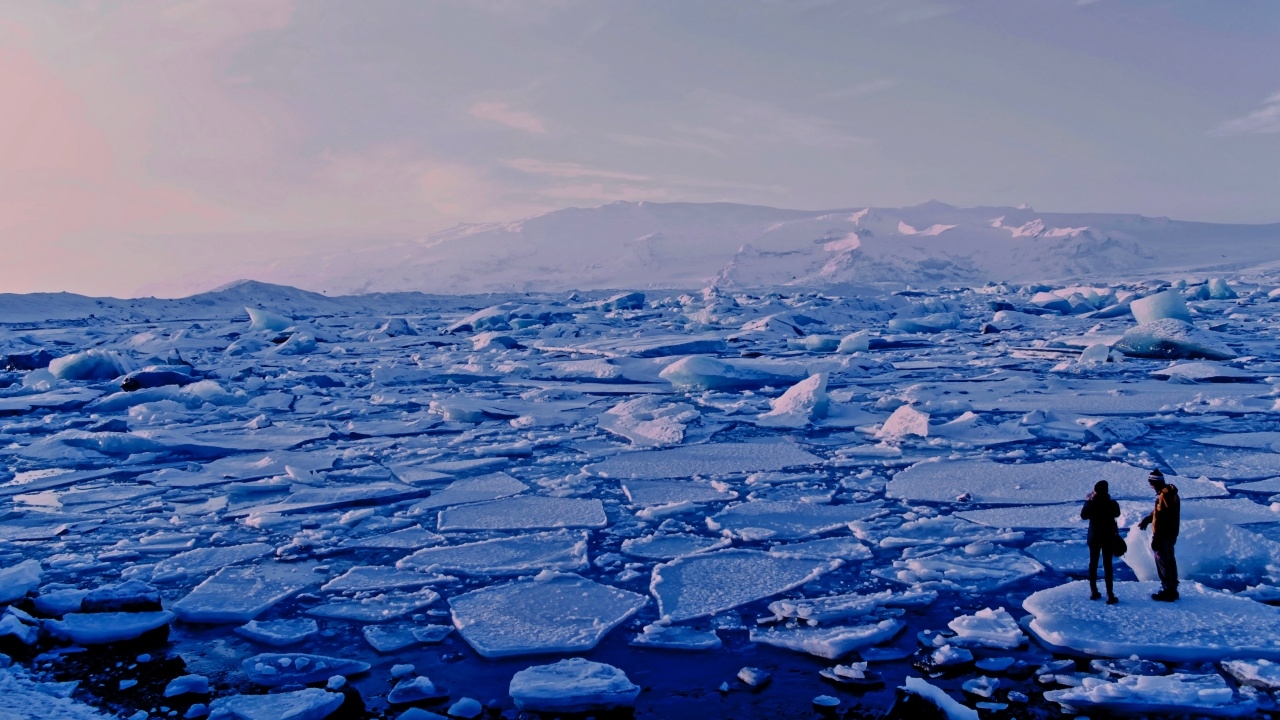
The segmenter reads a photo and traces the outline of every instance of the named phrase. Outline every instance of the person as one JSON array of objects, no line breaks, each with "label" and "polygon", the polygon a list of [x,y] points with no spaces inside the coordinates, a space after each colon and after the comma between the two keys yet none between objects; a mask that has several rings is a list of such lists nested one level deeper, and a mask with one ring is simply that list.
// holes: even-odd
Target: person
[{"label": "person", "polygon": [[1180,502],[1177,488],[1165,482],[1164,475],[1158,468],[1149,474],[1148,481],[1157,495],[1154,511],[1141,521],[1140,528],[1145,531],[1148,526],[1152,526],[1152,538],[1151,545],[1159,578],[1162,586],[1160,591],[1152,595],[1153,600],[1171,602],[1179,600],[1177,568],[1174,550],[1180,526]]},{"label": "person", "polygon": [[1087,541],[1090,555],[1089,576],[1091,591],[1091,600],[1097,600],[1102,598],[1097,586],[1097,575],[1099,556],[1103,561],[1105,584],[1107,595],[1106,604],[1117,604],[1118,600],[1113,591],[1113,559],[1109,544],[1118,533],[1116,521],[1120,514],[1119,504],[1109,495],[1109,482],[1102,480],[1096,483],[1093,492],[1088,495],[1081,511],[1081,518],[1089,522]]}]

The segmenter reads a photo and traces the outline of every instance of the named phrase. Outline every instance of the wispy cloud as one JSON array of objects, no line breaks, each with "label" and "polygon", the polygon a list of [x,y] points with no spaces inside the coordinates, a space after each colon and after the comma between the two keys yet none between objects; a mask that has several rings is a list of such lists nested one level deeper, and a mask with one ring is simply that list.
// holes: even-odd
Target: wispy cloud
[{"label": "wispy cloud", "polygon": [[508,161],[507,165],[517,170],[530,174],[569,179],[599,179],[638,182],[648,182],[652,179],[647,176],[632,173],[592,168],[580,164],[568,162],[550,162],[527,158]]},{"label": "wispy cloud", "polygon": [[1215,134],[1225,135],[1244,134],[1259,134],[1280,133],[1280,91],[1268,98],[1261,107],[1241,117],[1230,120],[1221,124],[1214,130]]},{"label": "wispy cloud", "polygon": [[475,118],[486,121],[500,124],[510,128],[536,134],[546,134],[546,127],[541,119],[529,112],[514,108],[506,103],[489,101],[475,103],[470,109],[470,115]]}]

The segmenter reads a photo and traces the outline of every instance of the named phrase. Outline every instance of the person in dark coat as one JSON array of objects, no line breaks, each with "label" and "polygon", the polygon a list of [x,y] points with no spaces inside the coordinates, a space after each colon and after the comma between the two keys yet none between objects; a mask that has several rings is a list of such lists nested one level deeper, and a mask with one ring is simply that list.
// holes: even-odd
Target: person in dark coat
[{"label": "person in dark coat", "polygon": [[1109,546],[1112,540],[1118,533],[1116,521],[1120,514],[1120,508],[1117,502],[1111,498],[1107,481],[1103,480],[1096,482],[1094,492],[1087,496],[1081,512],[1081,518],[1089,522],[1087,541],[1090,554],[1089,577],[1092,601],[1102,598],[1097,586],[1098,557],[1102,557],[1107,595],[1106,604],[1116,604],[1118,600],[1113,591],[1113,559]]},{"label": "person in dark coat", "polygon": [[1154,511],[1141,521],[1140,528],[1145,530],[1148,526],[1152,526],[1152,540],[1151,544],[1158,575],[1163,588],[1152,596],[1153,600],[1169,602],[1179,600],[1177,568],[1174,550],[1180,527],[1180,501],[1176,487],[1165,482],[1163,474],[1158,468],[1150,473],[1148,481],[1157,494]]}]

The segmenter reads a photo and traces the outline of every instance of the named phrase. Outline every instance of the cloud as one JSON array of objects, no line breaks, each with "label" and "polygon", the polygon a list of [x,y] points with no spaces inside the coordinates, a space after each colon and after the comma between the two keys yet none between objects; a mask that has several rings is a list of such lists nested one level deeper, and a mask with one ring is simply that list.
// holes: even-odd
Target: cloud
[{"label": "cloud", "polygon": [[525,173],[559,178],[574,179],[600,179],[639,182],[647,182],[652,179],[647,176],[631,173],[592,168],[575,163],[567,162],[550,162],[527,158],[508,161],[506,165]]},{"label": "cloud", "polygon": [[690,99],[702,121],[694,124],[673,124],[671,129],[680,134],[713,144],[732,146],[754,146],[762,144],[780,144],[809,147],[834,148],[847,148],[864,146],[872,142],[868,139],[848,132],[837,122],[821,117],[791,111],[775,104],[736,96],[716,91],[700,90],[691,94]]},{"label": "cloud", "polygon": [[470,115],[481,120],[497,123],[510,128],[537,134],[546,134],[546,128],[542,120],[531,113],[513,108],[508,104],[501,102],[477,102],[470,109]]},{"label": "cloud", "polygon": [[1267,99],[1261,107],[1241,117],[1224,122],[1214,130],[1214,134],[1224,135],[1247,134],[1259,134],[1280,133],[1280,91]]}]

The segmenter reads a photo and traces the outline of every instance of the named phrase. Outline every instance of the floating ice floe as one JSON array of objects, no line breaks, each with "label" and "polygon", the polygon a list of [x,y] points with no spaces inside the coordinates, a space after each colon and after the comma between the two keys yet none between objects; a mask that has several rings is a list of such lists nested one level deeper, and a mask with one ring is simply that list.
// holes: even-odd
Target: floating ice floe
[{"label": "floating ice floe", "polygon": [[1007,421],[997,425],[983,424],[980,416],[972,412],[966,412],[959,417],[949,422],[937,425],[929,425],[927,435],[945,438],[955,441],[977,446],[987,446],[1034,440],[1035,436],[1017,421]]},{"label": "floating ice floe", "polygon": [[368,671],[371,665],[362,661],[301,653],[265,653],[246,658],[242,662],[242,668],[252,682],[269,687],[277,687],[293,684],[306,684],[327,679],[335,675],[348,677]]},{"label": "floating ice floe", "polygon": [[624,540],[621,545],[621,552],[634,557],[657,560],[669,560],[679,557],[721,549],[730,545],[732,541],[728,538],[716,538],[680,533],[658,534]]},{"label": "floating ice floe", "polygon": [[488,587],[451,598],[449,602],[454,622],[462,638],[481,655],[488,658],[551,652],[569,653],[590,650],[612,629],[634,613],[648,601],[646,597],[631,592],[599,584],[577,575],[546,572],[534,578]]},{"label": "floating ice floe", "polygon": [[668,449],[632,452],[616,455],[586,468],[589,472],[605,477],[640,479],[658,479],[682,477],[723,475],[782,470],[794,467],[822,464],[822,459],[802,450],[793,443],[775,441],[755,443],[727,443],[684,446]]},{"label": "floating ice floe", "polygon": [[152,582],[167,582],[179,580],[192,575],[199,575],[253,560],[271,553],[274,548],[264,543],[250,543],[241,545],[207,548],[198,548],[181,553],[157,562],[152,571],[151,578]]},{"label": "floating ice floe", "polygon": [[550,665],[532,666],[516,673],[510,682],[509,692],[519,710],[540,713],[583,713],[613,710],[633,707],[641,688],[630,682],[625,673],[616,667],[579,658],[569,658]]},{"label": "floating ice floe", "polygon": [[256,642],[274,647],[284,647],[301,642],[320,633],[315,619],[305,618],[283,619],[261,622],[253,620],[234,629],[236,634]]},{"label": "floating ice floe", "polygon": [[972,555],[961,549],[919,557],[905,557],[894,562],[891,568],[876,569],[872,574],[911,585],[920,589],[942,589],[966,592],[989,592],[1044,572],[1044,567],[1039,562],[1016,551],[989,551],[984,554]]},{"label": "floating ice floe", "polygon": [[[1202,476],[1215,479],[1236,481],[1241,480],[1253,480],[1280,475],[1280,453],[1270,452],[1251,452],[1225,448],[1201,448],[1192,450],[1172,450],[1163,454],[1172,467],[1184,476]],[[1182,493],[1182,483],[1178,483],[1180,494]]]},{"label": "floating ice floe", "polygon": [[734,500],[739,495],[722,483],[709,483],[686,480],[677,481],[629,480],[622,483],[623,490],[632,504],[646,507],[666,505],[674,503],[702,503]]},{"label": "floating ice floe", "polygon": [[1014,618],[1002,607],[997,609],[985,608],[971,615],[963,615],[949,622],[948,627],[957,634],[950,642],[969,647],[989,647],[1003,649],[1014,649],[1025,643],[1027,639]]},{"label": "floating ice floe", "polygon": [[840,560],[806,560],[777,557],[755,550],[725,550],[704,554],[687,556],[654,567],[649,590],[658,601],[660,618],[666,622],[678,622],[708,616],[781,593],[804,584],[841,565]]},{"label": "floating ice floe", "polygon": [[266,514],[284,514],[319,511],[372,503],[386,504],[421,496],[427,491],[397,482],[374,482],[352,487],[307,488],[292,493],[283,501],[254,506],[231,511],[226,515],[232,518]]},{"label": "floating ice floe", "polygon": [[840,559],[852,562],[872,559],[872,551],[854,538],[846,537],[834,537],[815,540],[773,545],[767,550],[770,554],[778,557],[808,559]]},{"label": "floating ice floe", "polygon": [[1259,431],[1255,432],[1228,433],[1195,438],[1195,442],[1202,444],[1227,447],[1255,449],[1276,452],[1276,448],[1280,448],[1280,432],[1272,431]]},{"label": "floating ice floe", "polygon": [[383,594],[357,599],[335,599],[308,609],[306,613],[314,617],[371,623],[382,622],[395,619],[424,608],[439,599],[439,594],[431,590],[424,589],[414,593],[403,593]]},{"label": "floating ice floe", "polygon": [[410,512],[419,512],[461,504],[500,499],[519,494],[529,489],[527,485],[504,473],[499,472],[474,478],[469,478],[455,481],[448,486],[411,506]]},{"label": "floating ice floe", "polygon": [[1200,382],[1251,382],[1258,381],[1259,377],[1245,371],[1230,366],[1207,362],[1185,362],[1172,364],[1168,367],[1150,372],[1152,377],[1174,381],[1191,383]]},{"label": "floating ice floe", "polygon": [[836,626],[754,629],[750,631],[750,641],[806,653],[831,660],[836,660],[856,650],[888,641],[898,634],[905,625],[898,619],[889,619],[876,623],[858,626]]},{"label": "floating ice floe", "polygon": [[1098,712],[1121,714],[1163,715],[1168,714],[1202,717],[1251,717],[1258,711],[1257,701],[1235,691],[1219,674],[1174,674],[1165,676],[1131,675],[1113,681],[1090,677],[1082,678],[1081,686],[1044,692],[1045,699],[1060,704],[1069,712]]},{"label": "floating ice floe", "polygon": [[315,563],[302,563],[287,565],[272,563],[266,563],[257,566],[224,568],[197,586],[170,607],[181,621],[193,623],[246,623],[280,602],[307,588],[321,584],[322,578],[313,570]]},{"label": "floating ice floe", "polygon": [[396,568],[403,570],[428,570],[475,575],[507,575],[530,574],[546,569],[572,572],[585,569],[587,562],[587,536],[585,532],[562,531],[548,532],[423,549],[397,562]]},{"label": "floating ice floe", "polygon": [[[886,492],[888,497],[939,502],[954,502],[963,496],[966,501],[981,504],[1048,504],[1078,501],[1091,491],[1097,480],[1108,480],[1113,498],[1121,499],[1152,498],[1152,492],[1146,480],[1148,470],[1121,463],[1089,460],[1058,460],[1041,463],[1011,464],[977,460],[929,461],[918,463],[896,474],[888,484]],[[1169,481],[1178,486],[1180,497],[1187,498],[1222,496],[1228,494],[1225,489],[1207,481],[1181,477],[1170,477]]]},{"label": "floating ice floe", "polygon": [[1088,583],[1077,581],[1034,593],[1023,602],[1023,607],[1034,616],[1027,628],[1046,644],[1105,657],[1127,657],[1135,654],[1145,659],[1181,662],[1210,661],[1239,658],[1280,660],[1280,609],[1253,600],[1210,589],[1195,583],[1182,583],[1179,588],[1181,599],[1173,603],[1154,603],[1149,596],[1161,587],[1156,582],[1121,582],[1114,584],[1119,605],[1106,605],[1090,600]]},{"label": "floating ice floe", "polygon": [[867,615],[877,608],[890,597],[890,593],[872,595],[850,594],[813,598],[791,599],[778,600],[769,604],[768,608],[778,620],[795,619],[813,625]]},{"label": "floating ice floe", "polygon": [[136,639],[146,633],[166,626],[174,617],[174,613],[167,611],[145,612],[116,612],[68,613],[59,620],[48,621],[45,626],[54,636],[82,645],[100,645]]},{"label": "floating ice floe", "polygon": [[1275,690],[1280,689],[1280,663],[1273,662],[1265,659],[1257,660],[1230,660],[1221,663],[1222,669],[1242,685],[1246,685],[1266,690]]},{"label": "floating ice floe", "polygon": [[609,524],[600,499],[569,498],[538,496],[520,496],[506,499],[449,507],[439,513],[437,529],[442,532],[464,530],[510,530],[556,528],[602,528]]},{"label": "floating ice floe", "polygon": [[713,630],[703,630],[682,626],[651,624],[644,627],[641,632],[633,637],[629,644],[633,646],[692,651],[715,649],[722,646],[722,641]]},{"label": "floating ice floe", "polygon": [[327,592],[360,592],[418,587],[440,581],[441,577],[419,572],[413,572],[386,566],[354,566],[341,575],[328,581],[320,589]]},{"label": "floating ice floe", "polygon": [[948,720],[979,720],[979,715],[977,711],[963,705],[952,698],[946,692],[922,679],[908,676],[904,681],[904,685],[899,689],[904,693],[915,696],[938,710]]},{"label": "floating ice floe", "polygon": [[793,539],[814,535],[848,526],[852,522],[864,519],[882,511],[880,504],[819,505],[805,502],[760,500],[733,505],[706,519],[708,528],[726,535],[747,540],[776,539]]},{"label": "floating ice floe", "polygon": [[322,720],[332,714],[342,705],[344,698],[343,694],[315,688],[306,688],[301,690],[267,695],[238,695],[215,699],[210,706],[210,719],[226,718],[236,720]]}]

